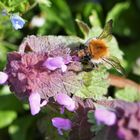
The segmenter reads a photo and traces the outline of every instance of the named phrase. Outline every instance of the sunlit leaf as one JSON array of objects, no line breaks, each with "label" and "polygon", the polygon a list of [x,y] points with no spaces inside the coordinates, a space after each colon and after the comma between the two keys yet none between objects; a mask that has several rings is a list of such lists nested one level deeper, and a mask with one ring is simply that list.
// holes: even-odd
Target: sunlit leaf
[{"label": "sunlit leaf", "polygon": [[119,99],[132,102],[136,101],[140,101],[140,93],[137,93],[139,92],[135,89],[130,87],[125,87],[127,88],[117,90],[115,94],[116,98]]},{"label": "sunlit leaf", "polygon": [[87,37],[89,33],[90,28],[89,28],[87,24],[80,20],[76,19],[76,21],[78,25],[85,37]]},{"label": "sunlit leaf", "polygon": [[98,15],[97,11],[94,9],[93,8],[92,13],[89,17],[90,22],[93,28],[94,26],[97,27],[97,26],[101,27],[101,22]]},{"label": "sunlit leaf", "polygon": [[6,127],[7,126],[13,122],[13,120],[15,120],[17,116],[17,113],[14,111],[9,111],[11,110],[7,111],[9,110],[5,111],[0,110],[0,128]]},{"label": "sunlit leaf", "polygon": [[83,86],[80,88],[81,89],[74,94],[76,95],[83,98],[92,98],[96,100],[96,99],[100,99],[104,98],[103,95],[104,95],[108,92],[107,91],[109,85],[108,84],[107,77],[108,75],[105,69],[99,68],[101,69],[95,69],[90,72],[85,72],[81,73],[81,77],[83,78]]},{"label": "sunlit leaf", "polygon": [[13,140],[19,140],[20,137],[20,140],[25,140],[29,139],[29,137],[35,138],[34,137],[34,136],[36,133],[34,131],[34,135],[33,134],[32,136],[32,132],[34,129],[30,129],[28,129],[32,127],[30,126],[33,125],[33,127],[35,128],[35,123],[34,126],[33,123],[34,122],[36,118],[34,118],[30,116],[27,116],[20,118],[16,120],[13,124],[9,126],[9,130],[8,130],[10,135],[12,139]]}]

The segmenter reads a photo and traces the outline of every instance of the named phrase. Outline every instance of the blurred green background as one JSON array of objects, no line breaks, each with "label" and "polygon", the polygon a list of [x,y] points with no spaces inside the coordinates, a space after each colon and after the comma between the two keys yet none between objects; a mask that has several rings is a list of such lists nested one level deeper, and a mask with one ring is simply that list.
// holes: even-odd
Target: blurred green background
[{"label": "blurred green background", "polygon": [[[78,27],[75,21],[77,18],[82,20],[91,26],[99,26],[103,27],[105,23],[109,19],[113,19],[113,34],[116,38],[118,42],[120,48],[124,53],[124,66],[126,71],[126,75],[129,79],[133,80],[138,83],[140,83],[140,0],[1,0],[0,3],[0,68],[2,71],[6,63],[7,53],[18,49],[18,47],[25,36],[33,34],[36,35],[75,35],[83,37],[81,32]],[[7,86],[0,86],[0,140],[42,140],[62,140],[67,139],[67,135],[63,136],[65,137],[58,136],[56,130],[51,126],[50,121],[52,112],[52,108],[47,108],[47,110],[44,109],[40,114],[35,117],[31,116],[28,105],[25,103],[21,103],[9,90]],[[26,23],[22,30],[15,30],[12,26],[9,15],[9,14],[14,13],[19,13],[20,16],[26,20]],[[4,16],[1,12],[5,9],[7,11],[8,15]]]}]

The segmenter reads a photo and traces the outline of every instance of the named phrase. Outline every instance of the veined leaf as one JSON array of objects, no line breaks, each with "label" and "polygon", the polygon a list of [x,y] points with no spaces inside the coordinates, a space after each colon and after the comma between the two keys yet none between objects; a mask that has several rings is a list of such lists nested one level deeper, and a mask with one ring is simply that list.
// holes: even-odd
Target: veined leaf
[{"label": "veined leaf", "polygon": [[104,68],[98,68],[100,69],[95,69],[90,72],[83,72],[80,74],[80,78],[81,76],[83,80],[83,86],[74,94],[76,95],[83,98],[92,98],[96,100],[97,99],[103,99],[105,94],[107,93],[107,91],[109,84],[107,80],[107,78],[108,74]]},{"label": "veined leaf", "polygon": [[90,28],[89,28],[87,24],[82,21],[78,19],[76,19],[76,21],[79,27],[83,34],[84,34],[85,38],[88,36]]},{"label": "veined leaf", "polygon": [[125,87],[127,88],[117,90],[117,92],[115,94],[116,98],[119,99],[132,102],[136,101],[140,101],[140,93],[137,93],[139,92],[135,89],[130,87]]}]

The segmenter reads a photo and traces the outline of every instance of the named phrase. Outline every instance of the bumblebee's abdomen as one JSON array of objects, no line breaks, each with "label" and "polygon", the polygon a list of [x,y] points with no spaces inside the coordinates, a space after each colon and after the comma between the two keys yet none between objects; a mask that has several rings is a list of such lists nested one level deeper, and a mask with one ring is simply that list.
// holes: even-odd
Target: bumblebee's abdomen
[{"label": "bumblebee's abdomen", "polygon": [[88,51],[93,59],[99,59],[105,57],[107,57],[109,54],[108,48],[105,41],[100,39],[92,39],[89,43],[89,44],[87,48]]}]

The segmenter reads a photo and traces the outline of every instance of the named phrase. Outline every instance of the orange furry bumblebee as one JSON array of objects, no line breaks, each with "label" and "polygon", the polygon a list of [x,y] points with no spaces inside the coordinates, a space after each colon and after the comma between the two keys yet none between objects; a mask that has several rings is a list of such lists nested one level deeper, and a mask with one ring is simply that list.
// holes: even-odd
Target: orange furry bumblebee
[{"label": "orange furry bumblebee", "polygon": [[123,71],[124,71],[117,58],[110,55],[110,53],[107,45],[106,40],[110,40],[112,36],[112,20],[111,20],[107,22],[103,30],[99,36],[98,37],[89,39],[86,43],[80,46],[78,51],[77,52],[78,57],[79,57],[82,64],[90,66],[90,68],[92,68],[98,66],[98,64],[102,63],[106,63],[110,65],[115,68],[118,72],[123,73]]}]

